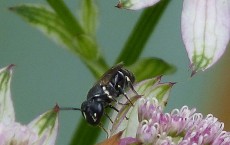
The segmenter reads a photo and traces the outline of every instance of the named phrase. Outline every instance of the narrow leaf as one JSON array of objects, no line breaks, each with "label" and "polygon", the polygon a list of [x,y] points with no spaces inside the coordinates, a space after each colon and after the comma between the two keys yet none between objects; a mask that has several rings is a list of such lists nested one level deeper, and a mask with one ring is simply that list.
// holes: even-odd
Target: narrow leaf
[{"label": "narrow leaf", "polygon": [[84,59],[88,60],[92,60],[96,61],[99,52],[98,51],[97,45],[94,39],[88,35],[84,34],[83,34],[79,36],[78,40],[79,52],[81,55],[82,57],[83,55]]},{"label": "narrow leaf", "polygon": [[[76,17],[73,15],[63,1],[64,0],[47,0],[47,1],[54,10],[64,24],[66,29],[72,34],[72,38],[76,41],[73,41],[73,45],[76,50],[77,54],[81,54],[79,55],[82,60],[87,66],[91,71],[95,77],[99,77],[98,76],[107,66],[104,60],[104,59],[99,53],[96,41],[94,37],[94,36],[87,34],[84,29],[80,24]],[[96,67],[100,66],[99,67],[99,68]]]},{"label": "narrow leaf", "polygon": [[[68,49],[81,57],[83,60],[91,70],[94,70],[96,76],[100,73],[105,70],[106,65],[104,61],[101,57],[98,57],[97,46],[97,45],[94,39],[87,35],[82,34],[76,40],[76,36],[74,36],[70,33],[65,24],[61,20],[58,15],[48,8],[44,6],[38,5],[30,5],[26,4],[28,5],[23,5],[12,7],[9,9],[16,13],[20,16],[24,18],[28,23],[34,26],[40,30],[50,38],[57,42],[58,43],[63,45]],[[98,68],[94,67],[95,65],[100,67]],[[105,68],[102,71],[101,68]]]},{"label": "narrow leaf", "polygon": [[87,34],[95,35],[96,31],[97,22],[97,18],[98,12],[97,7],[94,0],[83,0],[82,3],[83,3],[82,6],[82,19],[83,25],[82,25],[84,28]]},{"label": "narrow leaf", "polygon": [[[98,127],[94,127],[89,125],[84,119],[81,119],[79,125],[78,123],[78,127],[75,132],[70,143],[70,145],[94,145],[102,130]],[[106,122],[104,121],[106,120],[102,121],[102,122]]]},{"label": "narrow leaf", "polygon": [[57,42],[62,44],[71,50],[75,52],[78,48],[77,49],[74,43],[76,43],[73,37],[66,28],[64,24],[54,12],[48,8],[44,6],[40,5],[30,5],[26,4],[28,5],[21,5],[13,7],[10,8],[10,10],[16,13],[23,18],[30,24],[34,26],[40,30],[50,38],[56,41]]},{"label": "narrow leaf", "polygon": [[139,81],[150,78],[155,77],[161,75],[163,75],[174,72],[176,68],[171,65],[160,59],[156,58],[144,58],[146,59],[141,59],[139,60],[135,63],[129,67],[128,67],[135,75],[137,81]]},{"label": "narrow leaf", "polygon": [[13,104],[11,97],[11,93],[10,89],[12,74],[12,67],[15,65],[10,65],[4,68],[0,69],[0,122],[11,122],[15,121],[15,115],[14,111]]},{"label": "narrow leaf", "polygon": [[171,1],[169,0],[161,0],[158,4],[150,8],[148,8],[145,10],[144,11],[136,24],[133,30],[125,44],[125,45],[122,50],[122,51],[116,61],[116,63],[122,62],[123,61],[126,65],[130,65],[134,63],[139,57],[145,46],[150,36],[154,30],[164,11],[168,5]]},{"label": "narrow leaf", "polygon": [[51,6],[62,21],[63,22],[65,26],[72,35],[73,33],[73,36],[77,37],[84,33],[84,31],[82,27],[78,21],[72,14],[68,8],[63,1],[64,0],[47,0],[47,1],[49,4]]},{"label": "narrow leaf", "polygon": [[98,51],[97,46],[95,40],[91,36],[86,34],[83,28],[80,24],[78,20],[73,15],[69,10],[63,1],[64,0],[47,0],[50,5],[54,10],[58,16],[61,22],[62,21],[64,25],[64,26],[69,33],[70,33],[72,38],[73,38],[73,46],[75,46],[77,50],[77,51],[84,59],[91,60],[93,59],[95,61],[98,55]]}]

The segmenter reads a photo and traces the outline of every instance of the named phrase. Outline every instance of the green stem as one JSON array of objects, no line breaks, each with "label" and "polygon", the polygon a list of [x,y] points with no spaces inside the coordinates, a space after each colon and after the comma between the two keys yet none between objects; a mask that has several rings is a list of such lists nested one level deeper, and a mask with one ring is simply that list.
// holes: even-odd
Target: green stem
[{"label": "green stem", "polygon": [[84,31],[82,27],[78,21],[76,19],[69,10],[68,8],[63,1],[64,0],[47,0],[47,1],[49,4],[54,10],[60,18],[64,23],[66,26],[66,27],[72,35],[77,37],[82,34],[84,33]]},{"label": "green stem", "polygon": [[[57,15],[58,15],[65,25],[65,26],[69,32],[73,37],[79,38],[79,41],[81,41],[79,37],[81,34],[85,34],[85,33],[82,27],[78,21],[70,11],[63,1],[64,0],[47,0],[47,1],[52,8],[53,8]],[[100,75],[108,69],[108,66],[105,61],[103,57],[101,57],[90,60],[86,58],[83,57],[85,56],[80,56],[80,57],[82,60],[87,66],[95,77],[95,78],[99,78]],[[74,47],[76,46],[73,46],[73,50],[75,51]],[[78,52],[75,53],[78,55]],[[83,49],[85,48],[80,48]],[[96,47],[95,49],[97,49]]]},{"label": "green stem", "polygon": [[[77,128],[76,129],[74,134],[70,143],[70,145],[92,145],[97,141],[99,134],[100,136],[101,130],[99,127],[93,127],[88,124],[85,119],[82,118],[79,123]],[[92,61],[90,60],[88,61],[84,59],[82,59],[84,63],[85,63],[92,73],[96,79],[100,79],[99,78],[108,68],[108,66],[105,61],[102,57],[100,57],[96,60],[98,61]],[[102,124],[104,124],[105,120],[104,118],[102,121]]]},{"label": "green stem", "polygon": [[116,61],[116,63],[122,62],[122,60],[125,64],[126,65],[130,65],[134,63],[139,57],[152,33],[153,32],[163,13],[168,5],[171,1],[172,0],[161,0],[158,4],[145,10],[144,10],[134,28],[122,50],[122,51]]},{"label": "green stem", "polygon": [[96,142],[98,137],[100,134],[100,128],[96,127],[93,127],[88,124],[84,119],[81,119],[79,125],[78,123],[78,127],[74,134],[72,139],[70,145],[92,145]]},{"label": "green stem", "polygon": [[93,75],[96,79],[99,79],[104,72],[107,72],[105,71],[109,68],[107,64],[104,59],[104,58],[101,57],[99,58],[98,59],[94,61],[95,60],[90,60],[82,59],[83,61],[90,70]]}]

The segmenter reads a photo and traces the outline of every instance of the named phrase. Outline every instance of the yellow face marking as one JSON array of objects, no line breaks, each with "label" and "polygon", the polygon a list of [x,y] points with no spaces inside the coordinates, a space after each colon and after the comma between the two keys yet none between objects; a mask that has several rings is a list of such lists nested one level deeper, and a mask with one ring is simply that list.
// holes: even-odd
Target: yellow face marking
[{"label": "yellow face marking", "polygon": [[95,112],[92,117],[93,121],[96,122],[97,118],[96,119],[97,115]]},{"label": "yellow face marking", "polygon": [[85,112],[83,112],[83,116],[86,120],[87,118]]}]

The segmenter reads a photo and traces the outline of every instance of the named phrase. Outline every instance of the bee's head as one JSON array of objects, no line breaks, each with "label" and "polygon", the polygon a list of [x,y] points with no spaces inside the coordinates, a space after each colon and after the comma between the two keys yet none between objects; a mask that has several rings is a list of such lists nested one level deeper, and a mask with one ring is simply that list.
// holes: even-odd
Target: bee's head
[{"label": "bee's head", "polygon": [[81,111],[83,116],[88,123],[94,126],[98,125],[100,122],[102,116],[104,112],[104,109],[102,103],[92,100],[86,100],[88,101],[84,101],[81,106]]}]

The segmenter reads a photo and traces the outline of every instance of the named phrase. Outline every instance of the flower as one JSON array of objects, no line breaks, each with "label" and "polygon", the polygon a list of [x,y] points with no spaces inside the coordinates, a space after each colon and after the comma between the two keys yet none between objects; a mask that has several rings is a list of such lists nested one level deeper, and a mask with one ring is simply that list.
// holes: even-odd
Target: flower
[{"label": "flower", "polygon": [[58,113],[59,109],[57,105],[51,110],[46,112],[39,116],[27,125],[21,125],[20,123],[16,122],[15,121],[15,116],[10,90],[10,86],[12,74],[12,67],[15,65],[8,65],[10,66],[0,69],[0,145],[50,145],[54,145],[56,139],[58,127]]},{"label": "flower", "polygon": [[[166,145],[202,145],[206,144],[215,145],[226,145],[230,144],[230,132],[224,131],[224,124],[211,114],[204,116],[200,113],[197,113],[195,108],[190,109],[188,106],[184,106],[179,109],[173,109],[170,113],[165,113],[164,109],[167,103],[169,97],[169,93],[174,83],[160,83],[161,76],[153,79],[146,80],[134,85],[135,89],[138,93],[143,95],[137,97],[130,91],[127,92],[128,97],[134,95],[134,97],[129,98],[135,106],[127,105],[121,106],[120,110],[118,114],[114,113],[112,117],[114,119],[114,123],[109,124],[110,136],[112,136],[119,132],[124,130],[123,134],[119,142],[119,145],[124,145],[135,144],[139,145],[143,144]],[[123,119],[126,115],[129,119],[127,120]]]},{"label": "flower", "polygon": [[[153,98],[152,99],[148,98],[147,99],[141,98],[139,101],[138,111],[139,121],[138,128],[136,131],[136,143],[144,144],[165,145],[191,145],[195,144],[200,145],[206,144],[217,145],[215,144],[221,145],[225,145],[230,144],[230,132],[223,131],[224,125],[221,121],[220,123],[217,118],[210,114],[205,117],[200,113],[196,113],[194,109],[190,109],[186,106],[184,106],[179,110],[175,109],[170,113],[163,113],[163,110],[161,106],[159,106],[157,99]],[[120,145],[125,145],[130,143],[130,137],[125,137],[121,140]],[[133,138],[132,142],[133,144]]]}]

